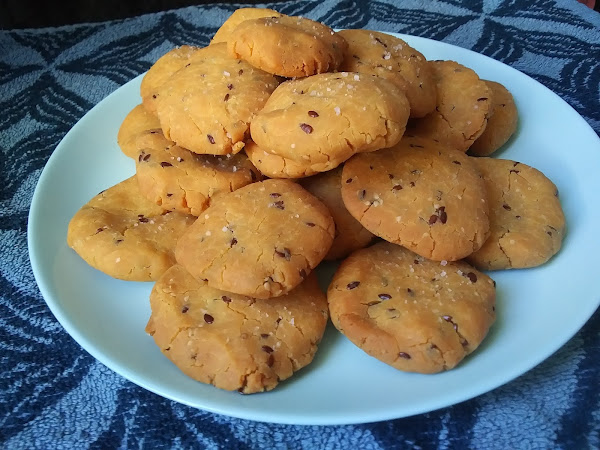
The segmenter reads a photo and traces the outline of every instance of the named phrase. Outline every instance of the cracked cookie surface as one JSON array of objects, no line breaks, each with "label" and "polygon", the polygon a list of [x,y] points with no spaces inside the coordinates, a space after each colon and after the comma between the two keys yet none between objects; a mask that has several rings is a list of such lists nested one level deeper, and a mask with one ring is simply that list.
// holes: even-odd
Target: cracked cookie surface
[{"label": "cracked cookie surface", "polygon": [[261,109],[279,82],[274,76],[260,70],[243,61],[234,59],[226,53],[226,43],[218,43],[198,50],[183,67],[167,79],[156,91],[154,102],[164,135],[178,145],[195,153],[221,155],[240,152],[244,145],[244,140],[248,138],[250,122],[256,112]]},{"label": "cracked cookie surface", "polygon": [[288,292],[303,281],[326,255],[333,241],[335,228],[333,220],[325,205],[303,188],[292,181],[271,179],[251,184],[221,197],[205,210],[177,243],[176,258],[198,280],[207,280],[209,286],[257,298],[278,297]]},{"label": "cracked cookie surface", "polygon": [[67,238],[67,243],[91,266],[115,278],[132,281],[155,281],[175,262],[174,252],[177,239],[196,218],[192,216],[167,211],[146,199],[140,192],[135,176],[125,180],[95,196],[74,215],[69,224]]},{"label": "cracked cookie surface", "polygon": [[138,153],[137,142],[138,137],[151,130],[155,130],[160,129],[160,123],[155,115],[150,113],[140,104],[133,108],[126,116],[119,129],[117,137],[117,142],[123,153],[131,158],[136,158]]},{"label": "cracked cookie surface", "polygon": [[483,80],[472,70],[453,61],[429,61],[427,65],[431,67],[436,85],[437,98],[435,111],[411,123],[409,128],[411,133],[438,141],[446,146],[465,152],[484,131],[486,126],[491,100],[491,91]]},{"label": "cracked cookie surface", "polygon": [[474,156],[486,156],[490,155],[504,145],[516,131],[518,123],[518,111],[512,95],[502,84],[487,80],[483,80],[491,91],[492,95],[488,118],[486,127],[482,134],[477,138],[469,148],[468,154]]},{"label": "cracked cookie surface", "polygon": [[393,148],[355,156],[345,163],[342,174],[342,197],[348,211],[368,230],[386,240],[403,246],[429,259],[450,261],[462,259],[480,248],[489,234],[488,209],[485,186],[470,158],[460,151],[440,147],[434,142],[426,139],[406,136]]},{"label": "cracked cookie surface", "polygon": [[[393,84],[376,76],[356,73],[341,72],[322,74],[283,83],[275,90],[263,108],[251,123],[251,135],[259,150],[248,153],[249,157],[264,174],[271,177],[294,177],[304,167],[303,177],[333,169],[356,153],[375,151],[396,144],[404,133],[410,108],[404,93]],[[265,152],[270,155],[261,163],[256,161]]]},{"label": "cracked cookie surface", "polygon": [[136,176],[142,193],[147,198],[163,208],[197,216],[218,196],[235,190],[263,178],[243,152],[234,155],[220,156],[195,154],[166,139],[159,129],[142,134],[137,141],[138,152],[136,158]]},{"label": "cracked cookie surface", "polygon": [[540,171],[525,164],[509,160],[490,158],[471,158],[482,175],[486,187],[490,210],[490,235],[483,247],[467,258],[470,263],[483,270],[492,270],[535,267],[546,262],[560,250],[566,227],[565,218],[560,202],[556,186]]},{"label": "cracked cookie surface", "polygon": [[492,279],[463,262],[438,263],[423,258],[402,247],[386,242],[381,242],[370,247],[356,251],[343,261],[332,279],[327,295],[333,325],[352,342],[368,354],[402,371],[426,373],[434,373],[454,368],[465,356],[473,352],[484,339],[495,320],[495,287]]},{"label": "cracked cookie surface", "polygon": [[320,200],[329,210],[335,222],[335,236],[332,246],[324,259],[329,260],[333,260],[343,258],[353,251],[367,246],[373,239],[374,235],[363,227],[347,210],[343,202],[341,194],[341,186],[342,166],[333,170],[310,177],[304,179],[300,181],[301,185]]},{"label": "cracked cookie surface", "polygon": [[164,354],[184,373],[194,379],[223,389],[247,394],[271,390],[281,381],[286,379],[312,361],[325,329],[328,317],[326,296],[321,292],[313,273],[292,292],[273,301],[250,298],[209,287],[206,282],[198,281],[180,265],[174,265],[156,283],[150,296],[151,314],[146,330]]},{"label": "cracked cookie surface", "polygon": [[359,29],[342,30],[338,33],[347,41],[348,45],[340,71],[356,72],[376,75],[388,80],[397,85],[406,95],[410,104],[410,117],[422,117],[433,111],[436,105],[436,88],[431,69],[425,57],[419,52],[400,39],[387,34],[369,30]]},{"label": "cracked cookie surface", "polygon": [[244,60],[256,67],[270,73],[284,77],[303,77],[336,70],[342,61],[347,44],[345,40],[326,25],[306,18],[282,15],[278,17],[265,17],[242,22],[232,31],[232,36],[227,43],[229,52],[233,57]]}]

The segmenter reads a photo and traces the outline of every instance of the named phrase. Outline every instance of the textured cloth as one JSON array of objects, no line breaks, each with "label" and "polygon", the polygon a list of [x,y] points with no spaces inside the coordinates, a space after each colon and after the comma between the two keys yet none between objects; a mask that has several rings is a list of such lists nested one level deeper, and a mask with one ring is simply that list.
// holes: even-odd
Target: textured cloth
[{"label": "textured cloth", "polygon": [[[0,374],[0,446],[11,449],[52,448],[373,448],[599,448],[600,442],[600,311],[563,348],[533,370],[498,389],[457,405],[407,418],[369,424],[346,426],[285,426],[235,419],[187,407],[146,391],[109,370],[84,351],[60,326],[41,297],[29,265],[26,232],[28,210],[35,186],[46,160],[66,133],[87,111],[111,92],[150,67],[151,63],[176,44],[206,45],[218,26],[238,6],[217,4],[169,11],[120,21],[35,30],[0,31]],[[500,60],[540,81],[567,101],[586,119],[596,132],[600,132],[600,15],[573,0],[467,0],[345,1],[293,1],[268,5],[290,15],[301,15],[340,28],[366,28],[424,36],[468,48]]]}]

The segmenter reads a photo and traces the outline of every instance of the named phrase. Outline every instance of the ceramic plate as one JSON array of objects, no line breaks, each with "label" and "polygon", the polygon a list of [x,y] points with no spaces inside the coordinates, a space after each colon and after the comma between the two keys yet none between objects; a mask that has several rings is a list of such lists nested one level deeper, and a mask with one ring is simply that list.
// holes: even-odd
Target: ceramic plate
[{"label": "ceramic plate", "polygon": [[252,420],[294,424],[344,424],[369,422],[403,417],[442,408],[485,393],[517,377],[543,361],[570,339],[596,310],[600,300],[596,282],[600,239],[596,238],[599,220],[597,195],[600,191],[600,140],[587,123],[568,104],[533,79],[501,63],[470,51],[427,39],[398,35],[430,59],[453,59],[473,69],[483,78],[501,82],[513,93],[520,115],[519,131],[496,156],[523,162],[543,171],[558,187],[569,228],[560,253],[544,266],[535,269],[494,272],[492,276],[497,282],[497,321],[481,347],[452,371],[434,375],[402,373],[368,356],[329,326],[313,363],[270,392],[245,396],[198,383],[182,374],[161,352],[144,330],[150,311],[148,298],[153,284],[115,280],[89,267],[66,244],[67,223],[77,210],[98,192],[134,174],[134,162],[122,154],[116,142],[117,131],[126,114],[139,102],[139,76],[101,101],[72,128],[53,153],[41,175],[32,202],[29,219],[28,242],[32,267],[43,297],[62,326],[87,351],[111,369],[135,383],[162,396],[209,411]]}]

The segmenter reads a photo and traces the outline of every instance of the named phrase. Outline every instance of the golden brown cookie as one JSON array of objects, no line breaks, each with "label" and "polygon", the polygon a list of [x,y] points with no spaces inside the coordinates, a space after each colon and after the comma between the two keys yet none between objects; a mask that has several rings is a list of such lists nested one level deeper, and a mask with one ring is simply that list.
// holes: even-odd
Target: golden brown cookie
[{"label": "golden brown cookie", "polygon": [[436,89],[431,68],[422,54],[402,40],[387,34],[369,30],[359,29],[349,29],[338,32],[348,43],[343,62],[339,70],[377,75],[392,82],[405,92],[410,104],[410,117],[422,117],[433,111],[436,105]]},{"label": "golden brown cookie", "polygon": [[495,320],[495,285],[492,279],[463,262],[449,262],[444,265],[420,257],[402,247],[389,243],[383,242],[355,252],[342,262],[334,276],[327,293],[332,322],[347,338],[368,354],[402,371],[425,373],[434,373],[454,368],[466,356],[474,351],[484,339]]},{"label": "golden brown cookie", "polygon": [[[399,141],[404,132],[410,109],[405,94],[393,84],[376,76],[343,72],[322,74],[283,83],[275,90],[264,107],[253,120],[251,126],[252,138],[261,151],[275,156],[257,163],[259,152],[249,153],[249,157],[265,175],[272,177],[294,177],[302,167],[304,176],[333,169],[356,153],[368,152],[392,146]],[[288,160],[294,163],[288,168]]]},{"label": "golden brown cookie", "polygon": [[449,147],[465,152],[483,132],[486,126],[491,102],[491,91],[474,71],[453,61],[429,61],[428,63],[432,69],[437,89],[436,110],[421,119],[416,120],[410,124],[410,133],[436,140]]},{"label": "golden brown cookie", "polygon": [[256,112],[261,109],[279,82],[275,77],[254,67],[243,61],[234,59],[227,55],[226,44],[220,43],[198,50],[186,65],[174,74],[157,90],[155,103],[162,130],[166,138],[195,153],[219,155],[239,152],[244,147],[244,141],[248,136],[250,121]]},{"label": "golden brown cookie", "polygon": [[334,241],[325,259],[332,260],[343,258],[353,251],[367,246],[374,238],[373,234],[364,228],[347,210],[343,202],[341,194],[341,186],[342,166],[333,170],[310,177],[301,180],[300,184],[321,201],[329,210],[334,220],[336,228]]},{"label": "golden brown cookie", "polygon": [[140,91],[143,105],[149,113],[156,114],[156,108],[155,101],[158,89],[174,74],[189,63],[191,58],[199,48],[197,47],[184,45],[171,50],[161,57],[155,62],[144,76],[141,82]]},{"label": "golden brown cookie", "polygon": [[486,127],[484,131],[473,143],[469,148],[468,153],[474,156],[488,156],[504,145],[514,133],[516,131],[518,122],[518,112],[512,95],[501,83],[485,80],[484,81],[492,93],[488,119]]},{"label": "golden brown cookie", "polygon": [[347,46],[346,41],[326,25],[305,18],[282,15],[278,17],[265,17],[241,22],[232,33],[232,38],[228,40],[228,50],[233,57],[244,60],[256,67],[270,73],[285,77],[303,77],[321,73],[335,71],[341,63]]},{"label": "golden brown cookie", "polygon": [[406,136],[393,148],[367,154],[357,155],[344,164],[342,179],[342,198],[349,212],[368,230],[388,241],[399,244],[429,259],[453,261],[461,259],[481,248],[489,233],[488,207],[484,183],[470,158],[460,151],[440,147],[430,140]]},{"label": "golden brown cookie", "polygon": [[235,390],[247,394],[270,390],[312,361],[326,326],[328,315],[326,299],[312,274],[294,290],[274,301],[249,298],[209,287],[206,282],[198,281],[180,265],[175,265],[158,280],[153,289],[150,298],[152,313],[146,329],[164,354],[187,375],[203,383],[208,383],[225,390]]},{"label": "golden brown cookie", "polygon": [[91,266],[115,278],[133,281],[155,281],[175,262],[175,245],[179,237],[195,219],[195,217],[165,210],[149,201],[141,195],[136,178],[130,177],[94,197],[76,213],[69,223],[67,238],[67,243]]},{"label": "golden brown cookie", "polygon": [[138,138],[137,145],[139,149],[136,160],[136,173],[141,192],[147,198],[163,208],[197,216],[218,196],[235,190],[263,178],[243,152],[234,155],[220,156],[195,154],[174,144],[165,138],[159,129],[145,133]]},{"label": "golden brown cookie", "polygon": [[560,250],[565,231],[565,217],[559,200],[557,187],[541,172],[525,164],[507,160],[488,158],[472,158],[473,162],[483,176],[490,208],[490,235],[483,247],[467,258],[470,263],[483,270],[492,270],[535,267],[546,262]]},{"label": "golden brown cookie", "polygon": [[259,298],[267,298],[281,296],[300,284],[325,256],[331,246],[334,236],[334,222],[327,208],[311,194],[300,186],[290,180],[267,180],[251,184],[221,197],[208,208],[178,241],[175,258],[198,280],[206,279],[210,287]]},{"label": "golden brown cookie", "polygon": [[160,129],[160,123],[155,115],[150,113],[140,104],[133,108],[126,116],[119,129],[117,137],[117,142],[123,153],[131,158],[136,158],[138,153],[136,141],[139,136],[148,131]]},{"label": "golden brown cookie", "polygon": [[266,8],[239,8],[232,13],[229,17],[217,31],[211,41],[212,44],[229,41],[232,37],[235,37],[234,30],[238,25],[247,20],[269,17],[279,17],[282,15],[274,10]]}]

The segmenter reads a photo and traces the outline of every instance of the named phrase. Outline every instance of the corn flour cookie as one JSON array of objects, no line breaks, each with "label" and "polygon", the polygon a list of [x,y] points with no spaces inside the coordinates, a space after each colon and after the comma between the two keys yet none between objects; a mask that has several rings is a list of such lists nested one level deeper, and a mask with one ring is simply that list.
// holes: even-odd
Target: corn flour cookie
[{"label": "corn flour cookie", "polygon": [[301,185],[321,201],[329,210],[334,220],[336,228],[333,243],[329,251],[324,259],[329,260],[333,260],[343,258],[353,251],[367,246],[374,238],[373,234],[367,230],[349,213],[344,205],[341,194],[341,186],[342,167],[301,180]]},{"label": "corn flour cookie", "polygon": [[126,116],[119,129],[117,137],[117,142],[123,153],[130,158],[137,158],[138,151],[136,142],[139,136],[150,130],[155,130],[160,129],[160,123],[155,115],[148,113],[146,109],[140,104],[133,108]]},{"label": "corn flour cookie", "polygon": [[199,280],[206,280],[211,287],[257,298],[278,297],[288,292],[301,283],[326,255],[333,241],[335,226],[330,213],[322,203],[302,187],[289,180],[267,180],[251,184],[221,197],[208,208],[178,241],[176,251],[177,261]]},{"label": "corn flour cookie", "polygon": [[158,59],[149,69],[142,79],[140,89],[140,93],[143,105],[149,113],[156,114],[156,108],[155,101],[158,89],[174,74],[179,70],[189,64],[191,58],[199,48],[192,46],[184,45],[171,50]]},{"label": "corn flour cookie", "polygon": [[495,320],[495,285],[492,279],[463,262],[449,262],[445,265],[422,258],[402,247],[390,243],[382,242],[368,248],[356,251],[343,261],[334,276],[327,292],[331,318],[334,326],[352,342],[368,354],[397,369],[410,372],[431,373],[452,369],[481,344]]},{"label": "corn flour cookie", "polygon": [[490,155],[505,144],[516,131],[518,122],[518,112],[512,95],[501,83],[485,80],[484,81],[492,93],[488,119],[486,127],[484,131],[473,143],[469,148],[468,153],[474,156],[486,156]]},{"label": "corn flour cookie", "polygon": [[[300,166],[304,168],[301,175],[306,176],[333,169],[356,153],[375,151],[395,145],[404,133],[410,110],[405,94],[393,84],[376,76],[344,72],[322,74],[282,83],[273,93],[261,111],[256,115],[251,124],[251,136],[260,151],[248,152],[249,159],[268,177],[290,177],[298,174]],[[257,163],[258,156],[265,152],[274,156]],[[293,163],[288,171],[289,160]]]},{"label": "corn flour cookie", "polygon": [[212,44],[229,41],[232,37],[235,37],[234,30],[238,25],[247,20],[269,17],[279,17],[282,15],[274,10],[266,8],[239,8],[232,13],[229,17],[217,31],[211,41]]},{"label": "corn flour cookie", "polygon": [[404,91],[410,104],[410,117],[422,117],[433,111],[436,105],[436,89],[431,68],[422,54],[402,40],[387,34],[369,30],[359,29],[341,30],[339,33],[348,43],[343,62],[339,70],[377,75],[390,81]]},{"label": "corn flour cookie", "polygon": [[149,201],[141,194],[135,177],[130,177],[94,197],[75,214],[68,225],[67,243],[74,250],[91,266],[115,278],[132,281],[154,281],[175,263],[175,245],[179,237],[195,219],[195,217],[165,210]]},{"label": "corn flour cookie", "polygon": [[535,267],[546,262],[560,250],[565,231],[565,217],[558,196],[558,189],[543,173],[525,164],[507,160],[488,158],[471,158],[483,177],[490,206],[490,235],[483,247],[466,258],[468,262],[483,270],[492,270]]},{"label": "corn flour cookie", "polygon": [[210,202],[220,195],[228,193],[263,178],[243,152],[235,155],[219,156],[195,154],[168,141],[158,130],[149,132],[139,137],[137,143],[139,149],[136,160],[136,173],[141,192],[147,198],[163,208],[197,216],[209,206]]},{"label": "corn flour cookie", "polygon": [[248,137],[250,121],[256,112],[260,110],[278,84],[275,77],[254,67],[243,61],[234,59],[227,55],[226,44],[220,43],[198,50],[186,65],[174,74],[157,90],[155,102],[157,114],[165,137],[173,141],[178,145],[195,153],[221,155],[240,152],[244,145],[244,140]]},{"label": "corn flour cookie", "polygon": [[465,152],[484,131],[487,123],[492,93],[484,81],[479,79],[478,75],[472,70],[453,61],[429,61],[428,63],[432,69],[437,89],[437,97],[435,111],[422,118],[411,123],[411,133],[438,141],[446,146]]},{"label": "corn flour cookie", "polygon": [[281,381],[286,379],[312,361],[325,329],[328,318],[326,297],[321,291],[313,274],[291,292],[273,301],[250,298],[209,287],[206,282],[196,279],[180,265],[175,265],[157,281],[150,296],[150,301],[152,313],[146,328],[163,353],[184,373],[194,379],[223,389],[247,394],[271,390]]},{"label": "corn flour cookie", "polygon": [[265,17],[242,22],[234,29],[228,42],[229,53],[235,58],[244,60],[256,67],[267,72],[284,77],[304,77],[321,73],[335,71],[341,63],[347,46],[345,40],[326,25],[305,18],[282,15],[278,17]]},{"label": "corn flour cookie", "polygon": [[445,260],[452,261],[461,259],[481,248],[489,233],[488,205],[485,186],[470,158],[460,151],[440,147],[434,142],[421,138],[405,137],[393,148],[367,154],[357,155],[345,163],[342,174],[342,197],[348,211],[368,230],[386,240],[403,246],[426,258],[439,261]]}]

